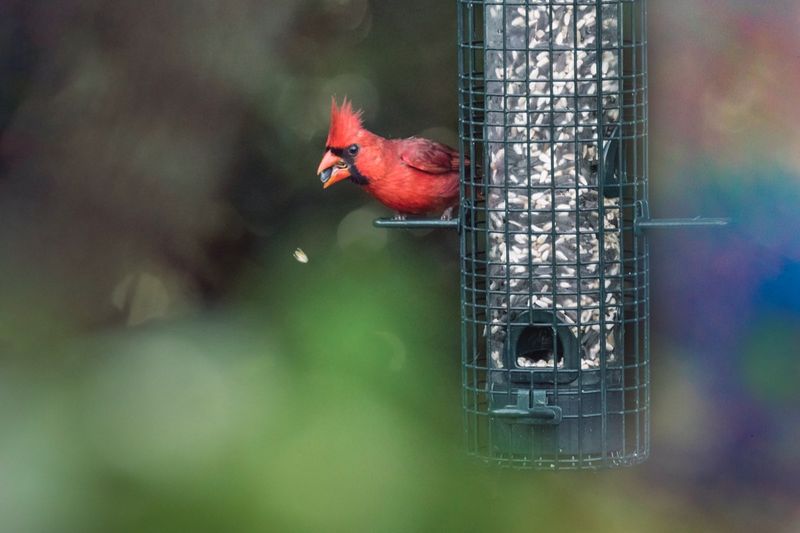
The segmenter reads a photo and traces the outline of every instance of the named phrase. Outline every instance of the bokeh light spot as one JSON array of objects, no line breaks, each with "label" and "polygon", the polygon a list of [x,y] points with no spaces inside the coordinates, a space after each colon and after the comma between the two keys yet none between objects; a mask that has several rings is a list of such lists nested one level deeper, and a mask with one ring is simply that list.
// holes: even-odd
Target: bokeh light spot
[{"label": "bokeh light spot", "polygon": [[387,230],[374,227],[372,222],[382,214],[375,208],[368,206],[350,212],[343,218],[339,224],[337,232],[337,241],[340,247],[344,249],[354,245],[365,247],[372,250],[380,250],[385,246],[388,239]]}]

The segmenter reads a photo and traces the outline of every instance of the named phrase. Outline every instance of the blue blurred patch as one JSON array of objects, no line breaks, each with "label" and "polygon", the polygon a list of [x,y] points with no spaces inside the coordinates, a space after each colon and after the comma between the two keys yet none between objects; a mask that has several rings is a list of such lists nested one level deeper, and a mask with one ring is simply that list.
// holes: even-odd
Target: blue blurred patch
[{"label": "blue blurred patch", "polygon": [[755,296],[753,304],[756,309],[770,308],[776,311],[789,313],[800,314],[800,262],[786,261],[781,267],[778,275],[770,279],[764,280]]}]

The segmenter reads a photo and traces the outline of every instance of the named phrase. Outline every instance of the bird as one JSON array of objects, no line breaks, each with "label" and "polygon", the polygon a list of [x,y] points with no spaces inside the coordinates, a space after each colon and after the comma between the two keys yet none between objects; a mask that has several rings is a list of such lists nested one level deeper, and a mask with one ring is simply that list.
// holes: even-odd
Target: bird
[{"label": "bird", "polygon": [[349,179],[380,202],[395,212],[395,219],[404,220],[410,215],[440,214],[442,219],[450,219],[459,199],[460,153],[447,145],[423,138],[387,139],[369,131],[363,126],[362,111],[354,109],[352,103],[345,98],[340,107],[332,98],[330,124],[324,155],[317,172],[325,189],[338,182]]}]

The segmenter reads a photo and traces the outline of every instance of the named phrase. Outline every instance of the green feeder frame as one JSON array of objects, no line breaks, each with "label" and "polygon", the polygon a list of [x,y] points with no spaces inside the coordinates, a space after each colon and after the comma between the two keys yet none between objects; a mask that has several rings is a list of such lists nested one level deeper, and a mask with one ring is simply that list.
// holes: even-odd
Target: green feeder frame
[{"label": "green feeder frame", "polygon": [[597,468],[640,463],[648,457],[650,444],[649,299],[649,256],[646,229],[726,225],[726,219],[650,219],[648,207],[646,0],[458,0],[460,147],[462,157],[461,198],[458,220],[377,220],[378,227],[423,228],[457,228],[460,232],[463,408],[468,453],[492,463],[525,468],[552,469]]}]

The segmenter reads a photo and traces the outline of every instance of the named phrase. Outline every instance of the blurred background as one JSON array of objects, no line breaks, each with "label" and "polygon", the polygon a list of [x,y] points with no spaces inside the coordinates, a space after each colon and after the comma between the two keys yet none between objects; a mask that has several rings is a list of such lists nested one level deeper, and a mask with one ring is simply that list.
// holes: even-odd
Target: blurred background
[{"label": "blurred background", "polygon": [[[323,150],[331,95],[347,95],[364,109],[367,126],[389,137],[419,134],[456,144],[455,1],[390,0],[5,0],[0,3],[0,524],[2,532],[181,531],[530,531],[539,529],[601,531],[800,531],[800,104],[800,7],[795,0],[676,0],[650,3],[651,205],[655,216],[731,216],[730,229],[659,233],[653,236],[653,452],[645,466],[610,472],[541,474],[489,470],[465,460],[461,446],[457,240],[446,232],[386,232],[370,225],[385,210],[347,183],[323,192],[315,171]],[[299,247],[309,262],[294,258]]]}]

